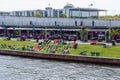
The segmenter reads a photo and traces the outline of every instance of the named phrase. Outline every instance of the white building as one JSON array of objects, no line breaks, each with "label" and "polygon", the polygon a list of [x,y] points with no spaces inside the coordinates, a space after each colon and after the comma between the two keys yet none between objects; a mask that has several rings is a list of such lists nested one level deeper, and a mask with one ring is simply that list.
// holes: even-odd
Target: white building
[{"label": "white building", "polygon": [[11,13],[7,12],[0,11],[0,16],[6,16],[11,15],[9,14]]},{"label": "white building", "polygon": [[54,9],[51,7],[46,7],[45,10],[37,9],[39,10],[30,10],[20,11],[16,11],[10,12],[10,15],[13,16],[28,16],[26,17],[34,16],[34,13],[37,11],[39,11],[42,16],[45,17],[59,17],[61,13],[63,13],[67,15],[68,17],[77,18],[90,18],[90,17],[94,18],[98,18],[100,10],[101,11],[107,11],[105,10],[93,8],[75,8],[72,4],[68,4],[66,5],[65,5],[63,9]]}]

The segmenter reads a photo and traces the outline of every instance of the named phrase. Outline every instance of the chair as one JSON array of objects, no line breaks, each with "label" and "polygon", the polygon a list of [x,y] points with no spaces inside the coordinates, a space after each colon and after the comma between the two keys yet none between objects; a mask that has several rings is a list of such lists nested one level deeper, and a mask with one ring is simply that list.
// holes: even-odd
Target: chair
[{"label": "chair", "polygon": [[83,55],[87,55],[86,52],[87,54],[87,50],[81,52],[78,54]]},{"label": "chair", "polygon": [[77,43],[74,45],[74,49],[77,49],[78,44]]},{"label": "chair", "polygon": [[74,47],[75,43],[73,42],[69,45],[72,47]]},{"label": "chair", "polygon": [[70,43],[67,43],[67,47],[69,48],[70,47]]}]

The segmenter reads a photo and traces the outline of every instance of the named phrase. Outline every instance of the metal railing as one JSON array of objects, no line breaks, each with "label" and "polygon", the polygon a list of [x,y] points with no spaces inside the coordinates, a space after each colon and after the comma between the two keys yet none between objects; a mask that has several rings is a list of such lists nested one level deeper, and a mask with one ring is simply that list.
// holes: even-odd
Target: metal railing
[{"label": "metal railing", "polygon": [[[20,17],[6,16],[0,16],[0,24],[1,26],[3,21],[5,25],[14,26],[19,26],[24,25],[22,26],[28,25],[28,26],[30,25],[30,21],[32,21],[34,25],[41,26],[55,26],[55,22],[56,20],[56,24],[62,26],[66,27],[68,26],[72,27],[77,26],[79,27],[81,23],[82,20],[83,24],[82,26],[85,27],[83,26],[88,27],[93,27],[92,21],[93,22],[94,20],[94,27],[120,27],[120,21],[116,20],[106,20],[92,19],[77,19],[73,18],[75,19],[69,18],[44,18],[30,17]],[[76,25],[75,23],[76,20]]]}]

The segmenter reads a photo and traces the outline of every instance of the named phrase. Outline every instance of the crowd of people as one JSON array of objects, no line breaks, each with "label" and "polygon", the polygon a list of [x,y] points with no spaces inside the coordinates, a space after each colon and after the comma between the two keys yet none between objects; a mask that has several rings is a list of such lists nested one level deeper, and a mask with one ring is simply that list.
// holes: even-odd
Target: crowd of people
[{"label": "crowd of people", "polygon": [[40,42],[39,40],[37,43],[36,43],[32,45],[22,45],[22,46],[15,44],[10,45],[6,44],[0,44],[0,49],[6,49],[15,50],[30,51],[37,51],[41,52],[44,51],[42,52],[53,53],[59,53],[66,54],[70,54],[70,47],[74,47],[72,48],[77,49],[77,46],[78,44],[74,42],[70,43],[71,42],[67,43],[63,40],[61,39],[54,40],[54,43],[51,43],[51,40],[47,39],[44,40]]}]

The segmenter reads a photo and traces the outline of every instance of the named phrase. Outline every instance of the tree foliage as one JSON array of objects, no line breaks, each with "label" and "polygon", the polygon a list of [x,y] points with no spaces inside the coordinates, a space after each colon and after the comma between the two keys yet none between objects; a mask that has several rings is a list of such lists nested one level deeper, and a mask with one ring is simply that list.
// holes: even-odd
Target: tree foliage
[{"label": "tree foliage", "polygon": [[61,13],[60,16],[62,18],[68,18],[67,14]]},{"label": "tree foliage", "polygon": [[108,20],[120,20],[120,15],[116,15],[112,16],[110,15],[106,15],[108,16],[100,16],[99,19]]},{"label": "tree foliage", "polygon": [[86,36],[87,32],[86,28],[83,28],[81,32],[81,33],[83,37]]},{"label": "tree foliage", "polygon": [[19,33],[19,30],[16,30],[15,34],[18,35],[19,35],[20,31]]},{"label": "tree foliage", "polygon": [[38,11],[37,10],[34,14],[35,17],[42,17],[41,13]]},{"label": "tree foliage", "polygon": [[45,34],[48,32],[46,30],[42,30],[42,34],[46,35]]},{"label": "tree foliage", "polygon": [[111,29],[110,34],[111,38],[114,39],[115,35],[118,34],[118,29]]},{"label": "tree foliage", "polygon": [[81,31],[81,35],[83,36],[81,36],[84,42],[85,38],[86,40],[87,31],[86,27],[85,29],[84,27]]}]

